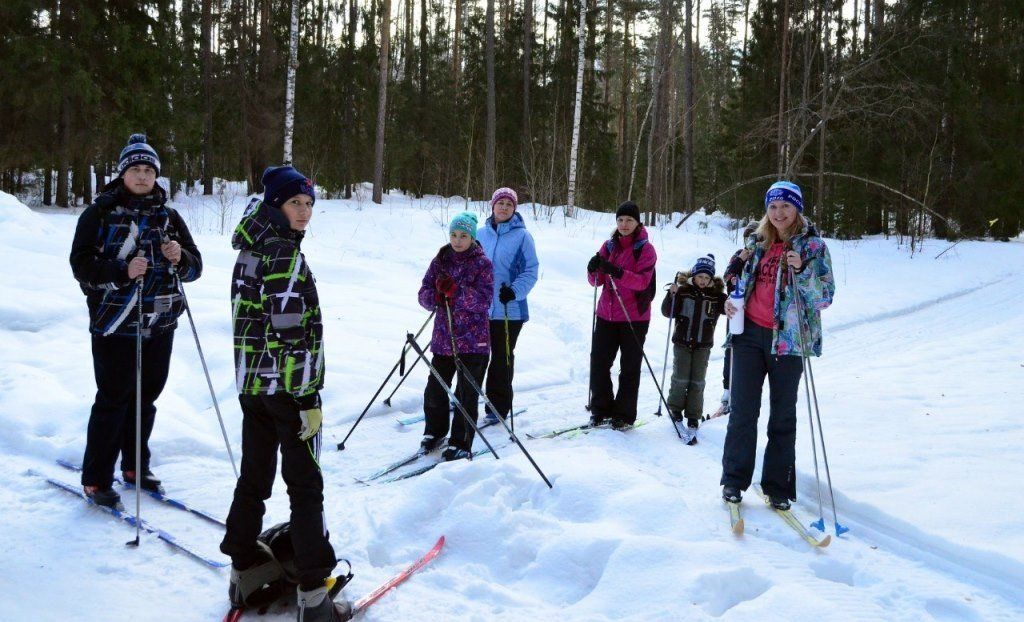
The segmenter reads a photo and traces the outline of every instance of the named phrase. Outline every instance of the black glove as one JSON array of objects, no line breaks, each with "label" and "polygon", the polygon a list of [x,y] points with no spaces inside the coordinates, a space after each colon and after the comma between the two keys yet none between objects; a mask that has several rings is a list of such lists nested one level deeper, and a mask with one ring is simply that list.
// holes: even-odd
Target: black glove
[{"label": "black glove", "polygon": [[592,273],[597,271],[602,261],[600,254],[595,254],[590,260],[587,265],[587,272]]},{"label": "black glove", "polygon": [[600,262],[600,270],[605,273],[615,278],[621,278],[623,274],[623,269],[606,259],[602,259]]},{"label": "black glove", "polygon": [[315,392],[299,397],[292,397],[300,410],[309,410],[321,407],[321,399],[318,391],[313,391]]},{"label": "black glove", "polygon": [[516,299],[516,295],[514,291],[506,284],[502,284],[502,285],[499,291],[499,300],[503,305],[508,303]]}]

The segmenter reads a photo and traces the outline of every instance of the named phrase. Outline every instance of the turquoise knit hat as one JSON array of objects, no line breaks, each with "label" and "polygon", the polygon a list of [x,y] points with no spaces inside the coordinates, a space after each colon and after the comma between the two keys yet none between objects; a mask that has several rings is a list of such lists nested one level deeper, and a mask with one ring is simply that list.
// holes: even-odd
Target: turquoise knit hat
[{"label": "turquoise knit hat", "polygon": [[463,231],[470,235],[473,239],[476,239],[478,223],[478,218],[476,214],[468,211],[464,211],[452,218],[449,227],[450,234],[456,231]]}]

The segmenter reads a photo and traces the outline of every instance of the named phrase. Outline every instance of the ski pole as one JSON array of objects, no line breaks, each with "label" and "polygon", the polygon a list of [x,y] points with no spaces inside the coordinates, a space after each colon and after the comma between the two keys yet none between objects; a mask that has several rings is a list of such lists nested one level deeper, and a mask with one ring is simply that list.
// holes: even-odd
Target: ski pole
[{"label": "ski pole", "polygon": [[[630,328],[630,331],[634,338],[655,384],[661,400],[667,409],[669,408],[661,387],[658,383],[656,375],[643,349],[643,344],[636,332],[632,321],[616,286],[613,278],[609,274],[608,281],[611,286],[612,292],[618,301]],[[683,438],[676,422],[670,416],[669,418],[677,435],[681,440]]]},{"label": "ski pole", "polygon": [[[664,386],[667,367],[667,359],[671,340],[672,326],[674,315],[676,296],[673,292],[671,296],[670,312],[668,320],[668,332],[666,338],[666,342],[663,363],[663,370],[661,382],[662,386]],[[662,416],[661,408],[662,404],[659,400],[656,416]]]},{"label": "ski pole", "polygon": [[[373,395],[343,440],[337,446],[338,451],[345,450],[345,444],[354,431],[366,414],[387,383],[402,364],[405,356],[409,349],[408,342],[403,347],[402,354],[389,373]],[[434,316],[433,310],[412,339],[417,339]],[[390,407],[390,395],[385,402]],[[408,373],[402,377],[403,383]],[[413,364],[413,368],[419,360],[419,358]],[[402,386],[400,381],[398,386]]]},{"label": "ski pole", "polygon": [[834,525],[837,536],[850,530],[838,523],[837,512],[830,474],[825,443],[810,360],[805,351],[806,337],[804,333],[804,324],[802,302],[797,286],[793,268],[789,265],[788,273],[796,306],[798,318],[798,331],[800,338],[800,351],[803,367],[804,380],[813,451],[818,492],[819,520],[811,524],[824,533],[824,522],[820,488],[820,480],[816,448],[816,441],[814,437],[814,419],[811,412],[812,393],[813,389],[813,403],[818,426],[818,435],[820,439],[829,493],[833,511]]},{"label": "ski pole", "polygon": [[[142,357],[143,291],[145,272],[136,279],[137,316],[135,365],[136,369],[135,448],[135,477],[136,509],[135,516],[136,536],[134,540],[125,544],[131,547],[139,547],[141,542],[140,536],[142,527],[141,512],[141,498],[142,474],[141,454],[142,400]],[[141,247],[135,257],[144,257],[144,253]]]},{"label": "ski pole", "polygon": [[[593,306],[592,321],[591,344],[591,349],[590,353],[591,357],[591,367],[592,365],[592,361],[594,340],[596,332],[597,305],[598,303],[598,287],[596,284],[593,288]],[[586,408],[588,412],[592,410],[592,398],[593,394],[592,377],[592,373],[591,376],[588,380],[588,402]]]},{"label": "ski pole", "polygon": [[440,384],[445,390],[450,400],[483,441],[495,458],[500,459],[493,447],[482,433],[476,423],[469,415],[451,388],[444,380],[440,373],[430,361],[426,359],[426,354],[415,340],[413,333],[407,333],[407,341],[412,349],[416,352],[418,357],[423,359],[430,373]]},{"label": "ski pole", "polygon": [[505,353],[506,371],[509,396],[509,416],[511,431],[514,432],[514,413],[515,413],[513,401],[512,375],[511,352],[509,326],[509,321],[507,303],[504,303],[504,319]]},{"label": "ski pole", "polygon": [[449,328],[452,338],[453,352],[453,356],[458,370],[479,396],[483,398],[487,407],[494,413],[510,435],[510,437],[518,446],[549,488],[553,488],[553,484],[549,480],[523,445],[514,432],[506,423],[500,413],[498,413],[493,404],[472,376],[469,369],[464,365],[458,356],[455,346],[451,308],[445,300]]},{"label": "ski pole", "polygon": [[226,449],[230,459],[236,480],[239,478],[239,473],[227,433],[223,417],[219,407],[219,402],[216,395],[208,368],[198,335],[196,325],[180,279],[178,279],[178,288],[181,295],[197,348],[197,350],[202,366],[222,434]]},{"label": "ski pole", "polygon": [[[214,389],[206,360],[201,345],[196,326],[186,294],[176,266],[172,264],[170,270],[174,278],[186,312],[202,366],[222,434],[236,480],[239,478],[239,473],[226,430],[225,424],[219,406],[219,402]],[[162,238],[164,243],[171,240],[165,233]]]}]

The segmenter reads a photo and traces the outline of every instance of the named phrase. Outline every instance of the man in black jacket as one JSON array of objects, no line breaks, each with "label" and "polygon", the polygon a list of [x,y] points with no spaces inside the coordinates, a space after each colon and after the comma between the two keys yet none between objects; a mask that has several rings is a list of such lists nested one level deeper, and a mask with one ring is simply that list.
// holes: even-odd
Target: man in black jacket
[{"label": "man in black jacket", "polygon": [[[121,467],[126,481],[133,483],[138,479],[143,489],[162,492],[161,485],[149,468],[150,456],[148,444],[156,413],[155,403],[166,382],[177,319],[185,308],[178,281],[191,282],[200,277],[203,260],[180,214],[166,206],[167,193],[156,183],[160,168],[159,158],[143,134],[133,134],[119,156],[118,177],[105,186],[96,200],[79,217],[70,257],[71,269],[87,298],[97,394],[90,414],[81,480],[86,494],[98,504],[117,508],[121,499],[111,486],[118,453],[122,455]],[[142,332],[142,465],[135,463],[136,334]],[[142,319],[138,313],[138,295],[142,295]]]}]

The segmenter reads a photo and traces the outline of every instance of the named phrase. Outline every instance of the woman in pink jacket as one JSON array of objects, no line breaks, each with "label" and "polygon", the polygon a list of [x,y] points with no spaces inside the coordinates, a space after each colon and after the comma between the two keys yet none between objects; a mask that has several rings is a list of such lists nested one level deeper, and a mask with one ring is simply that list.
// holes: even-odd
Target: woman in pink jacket
[{"label": "woman in pink jacket", "polygon": [[[613,427],[621,428],[635,423],[643,352],[642,347],[649,326],[651,301],[654,294],[654,271],[657,255],[640,220],[639,207],[628,200],[616,210],[616,230],[587,265],[588,279],[592,286],[604,286],[596,311],[596,325],[592,339],[590,379],[591,399],[591,423],[595,425],[610,421]],[[613,393],[610,370],[616,355],[621,350],[618,393]]]}]

